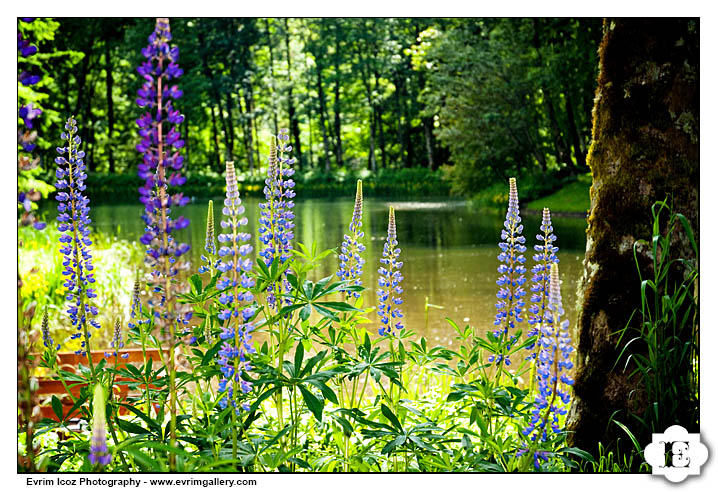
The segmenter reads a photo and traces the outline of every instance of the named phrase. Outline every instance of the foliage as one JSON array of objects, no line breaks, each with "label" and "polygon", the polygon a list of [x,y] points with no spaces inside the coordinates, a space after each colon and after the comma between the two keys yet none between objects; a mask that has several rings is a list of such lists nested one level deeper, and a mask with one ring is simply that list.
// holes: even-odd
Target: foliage
[{"label": "foliage", "polygon": [[510,175],[521,174],[537,169],[568,175],[585,172],[587,143],[590,135],[590,114],[596,77],[596,48],[600,34],[600,19],[482,19],[457,21],[443,31],[433,27],[421,33],[421,44],[415,55],[414,63],[423,65],[427,72],[427,84],[422,94],[429,114],[435,114],[435,133],[440,142],[448,148],[453,162],[452,181],[461,193],[471,193],[497,178],[503,181]]},{"label": "foliage", "polygon": [[[236,232],[232,225],[245,223],[237,212],[236,185],[230,168],[224,224],[234,232],[222,235],[221,261],[205,271],[205,280],[195,273],[189,280],[190,291],[177,300],[193,309],[195,319],[176,335],[190,342],[176,345],[186,363],[173,367],[160,350],[159,362],[147,355],[150,349],[163,349],[159,330],[135,288],[128,344],[142,347],[143,359],[140,363],[122,362],[116,354],[94,367],[100,386],[91,387],[92,370],[80,364],[77,374],[58,367],[51,344],[42,358],[42,367],[65,384],[80,388],[68,411],[52,398],[57,420],[45,419],[37,424],[38,468],[50,471],[90,471],[102,465],[109,471],[272,471],[467,471],[568,470],[591,457],[579,450],[563,446],[562,413],[556,413],[555,425],[543,442],[532,442],[521,432],[531,420],[533,394],[518,383],[531,365],[530,358],[514,368],[485,362],[485,354],[501,353],[503,342],[490,332],[483,338],[470,326],[460,327],[449,320],[456,333],[457,348],[430,347],[406,328],[378,337],[367,330],[361,285],[354,279],[334,281],[332,276],[313,282],[310,274],[331,253],[297,243],[286,256],[275,244],[272,261],[258,260],[255,270],[242,268],[241,288],[229,275],[243,248],[230,255]],[[226,315],[227,308],[241,312],[245,323],[252,323],[263,336],[251,344],[243,334],[237,351],[229,349],[246,330],[233,328],[235,315]],[[69,432],[70,416],[77,411],[89,422],[94,407],[92,447],[89,427]],[[173,398],[177,405],[175,437],[168,416]],[[535,335],[510,348],[513,354],[536,342]],[[285,217],[283,209],[269,207],[265,223],[274,224],[273,214]],[[128,387],[131,395],[124,401],[110,387]],[[108,399],[99,403],[90,393],[101,386]],[[217,384],[215,378],[236,381],[237,385]],[[399,278],[387,270],[390,280],[398,286]],[[111,438],[104,448],[104,425]],[[390,217],[390,233],[400,226]],[[245,302],[242,307],[232,307],[240,296]],[[96,417],[106,403],[105,419]],[[170,384],[172,370],[176,381],[175,389]],[[362,228],[356,220],[354,235]],[[556,297],[557,277],[551,294]],[[530,461],[521,456],[541,456]],[[553,347],[548,338],[542,346]]]},{"label": "foliage", "polygon": [[[698,429],[698,263],[678,257],[670,250],[675,237],[681,237],[698,259],[698,247],[689,222],[682,214],[673,212],[668,199],[654,203],[651,209],[653,220],[651,241],[640,239],[634,243],[633,250],[640,281],[641,303],[625,328],[620,331],[619,344],[624,337],[630,337],[617,360],[631,376],[641,378],[642,395],[636,395],[637,404],[628,412],[629,428],[635,426],[643,432],[657,433],[677,423],[689,429]],[[648,275],[643,278],[640,259],[641,251],[648,251],[651,263]],[[614,420],[622,416],[614,415]]]},{"label": "foliage", "polygon": [[[185,168],[187,175],[222,174],[224,160],[235,161],[238,175],[259,173],[268,135],[278,133],[278,120],[288,121],[299,174],[324,174],[307,191],[314,193],[348,193],[355,179],[354,175],[340,192],[342,178],[366,169],[374,173],[396,169],[436,168],[456,163],[452,180],[457,190],[468,195],[498,177],[501,181],[544,162],[550,174],[565,166],[568,173],[581,166],[590,129],[588,121],[595,79],[595,52],[598,41],[598,20],[545,20],[515,19],[319,18],[180,18],[172,20],[176,43],[182,54],[184,97],[174,103],[185,118],[180,127],[185,139]],[[35,20],[43,27],[37,67],[43,77],[36,92],[44,114],[38,128],[38,153],[44,161],[51,155],[50,143],[42,139],[65,115],[74,114],[82,124],[81,133],[92,172],[133,173],[136,164],[134,94],[141,86],[133,70],[141,61],[149,20],[137,18],[62,18]],[[380,193],[392,193],[388,185]]]}]

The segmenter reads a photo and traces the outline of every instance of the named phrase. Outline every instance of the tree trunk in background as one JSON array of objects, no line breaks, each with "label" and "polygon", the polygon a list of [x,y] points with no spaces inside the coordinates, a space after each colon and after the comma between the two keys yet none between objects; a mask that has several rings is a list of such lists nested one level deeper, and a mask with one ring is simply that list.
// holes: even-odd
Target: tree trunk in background
[{"label": "tree trunk in background", "polygon": [[429,169],[433,170],[437,169],[436,168],[433,155],[432,136],[432,118],[422,118],[427,156],[427,165]]},{"label": "tree trunk in background", "polygon": [[226,92],[226,98],[227,112],[228,116],[226,122],[227,120],[227,132],[226,136],[227,148],[227,153],[226,151],[228,161],[234,161],[234,137],[233,116],[232,114],[234,106],[232,100],[231,92]]},{"label": "tree trunk in background", "polygon": [[378,131],[378,139],[379,147],[381,154],[381,164],[382,168],[386,168],[387,163],[386,154],[386,144],[384,132],[383,117],[382,105],[378,105],[376,108],[375,119],[377,123]]},{"label": "tree trunk in background", "polygon": [[219,150],[219,139],[216,120],[214,104],[209,104],[210,108],[212,121],[212,129],[213,133],[214,149],[211,149],[210,154],[212,154],[217,164],[217,168],[221,173],[222,165]]},{"label": "tree trunk in background", "polygon": [[[334,108],[334,126],[335,148],[335,156],[337,168],[344,167],[341,133],[340,98],[340,92],[341,88],[340,84],[341,74],[340,51],[340,37],[337,31],[335,39],[335,46],[334,63],[335,67]],[[339,27],[337,24],[337,30]]]},{"label": "tree trunk in background", "polygon": [[[248,161],[250,173],[254,173],[255,161],[252,154],[253,150],[253,146],[256,140],[256,132],[254,132],[254,120],[253,95],[251,87],[251,83],[247,83],[243,88],[242,94],[245,104],[245,112],[247,119],[246,131],[247,141],[247,147]],[[259,160],[258,151],[256,161],[257,165],[260,165]]]},{"label": "tree trunk in background", "polygon": [[574,110],[569,90],[565,92],[567,120],[576,164],[580,172],[585,172],[586,166],[586,156],[581,144],[581,137],[579,134],[575,119]]},{"label": "tree trunk in background", "polygon": [[290,141],[294,143],[293,149],[297,164],[297,168],[301,169],[303,165],[299,124],[294,103],[293,92],[293,86],[291,60],[289,28],[287,18],[285,18],[285,36],[286,58],[288,70],[287,75],[289,82],[287,100],[290,131]]},{"label": "tree trunk in background", "polygon": [[328,140],[326,119],[326,103],[323,89],[322,78],[322,65],[317,62],[317,90],[319,102],[320,124],[322,132],[322,138],[324,157],[324,169],[326,173],[329,173],[331,169],[330,156],[330,148]]},{"label": "tree trunk in background", "polygon": [[[651,205],[657,200],[672,199],[673,211],[683,213],[690,222],[698,240],[699,111],[698,98],[698,21],[685,19],[619,19],[604,21],[604,36],[599,48],[600,70],[593,114],[593,138],[588,160],[593,176],[584,273],[579,285],[578,342],[573,404],[568,415],[569,444],[596,454],[599,442],[610,448],[619,436],[626,449],[632,447],[625,433],[608,419],[626,421],[628,412],[642,416],[649,403],[638,377],[630,377],[631,365],[624,371],[624,362],[613,367],[629,336],[619,342],[618,331],[626,327],[633,311],[640,306],[640,284],[633,255],[634,241],[652,237]],[[680,258],[696,259],[683,233],[675,235],[671,253]],[[651,278],[649,248],[637,248],[643,278]],[[633,426],[640,445],[650,442],[649,432]],[[693,422],[678,422],[692,432]],[[634,319],[630,325],[637,327],[641,321]]]},{"label": "tree trunk in background", "polygon": [[271,34],[269,23],[269,19],[265,18],[265,23],[269,53],[270,63],[270,105],[272,114],[273,128],[274,135],[278,135],[278,122],[277,113],[275,105],[274,83],[275,81],[273,54]]},{"label": "tree trunk in background", "polygon": [[115,121],[113,99],[112,97],[113,85],[112,62],[110,42],[106,40],[105,43],[105,60],[106,82],[107,119],[108,121],[108,142],[107,149],[108,155],[109,173],[115,173],[115,162],[113,150],[114,144],[113,139],[114,125]]}]

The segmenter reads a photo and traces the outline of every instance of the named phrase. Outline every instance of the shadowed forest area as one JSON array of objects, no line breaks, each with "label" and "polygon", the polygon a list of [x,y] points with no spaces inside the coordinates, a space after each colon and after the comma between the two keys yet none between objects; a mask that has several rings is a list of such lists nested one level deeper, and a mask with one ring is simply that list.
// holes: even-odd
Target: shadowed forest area
[{"label": "shadowed forest area", "polygon": [[[183,155],[190,185],[200,178],[222,185],[224,160],[233,160],[249,182],[264,161],[267,136],[287,126],[297,162],[297,181],[333,185],[349,176],[374,176],[437,183],[422,191],[445,196],[448,191],[469,196],[516,175],[523,177],[525,197],[536,198],[585,173],[597,72],[597,49],[601,34],[601,19],[565,19],[259,18],[180,18],[173,21],[173,39],[182,54],[183,75],[179,89],[185,94],[175,105],[185,118],[180,129],[184,139]],[[20,29],[32,30],[39,48],[34,68],[43,78],[33,89],[44,114],[39,124],[38,154],[45,163],[54,159],[49,129],[71,113],[81,123],[80,136],[85,143],[91,180],[116,198],[118,189],[127,189],[126,201],[136,197],[135,98],[142,81],[135,69],[141,62],[147,19],[101,18],[60,18],[37,21]],[[193,187],[194,194],[204,194],[202,185]]]}]

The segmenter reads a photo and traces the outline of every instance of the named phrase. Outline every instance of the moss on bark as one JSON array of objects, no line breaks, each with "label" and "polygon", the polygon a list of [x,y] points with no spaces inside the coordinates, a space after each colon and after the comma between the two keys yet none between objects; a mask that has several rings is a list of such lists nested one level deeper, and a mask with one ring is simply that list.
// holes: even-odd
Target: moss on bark
[{"label": "moss on bark", "polygon": [[[599,442],[610,446],[623,431],[609,422],[612,415],[624,415],[629,410],[640,414],[646,404],[638,378],[629,378],[622,364],[614,368],[621,349],[617,332],[626,326],[633,311],[640,306],[640,283],[633,256],[633,242],[651,237],[651,205],[657,200],[671,197],[674,210],[686,215],[698,236],[698,187],[699,165],[698,130],[699,113],[698,94],[698,19],[606,19],[604,23],[604,36],[599,49],[600,70],[593,113],[593,140],[587,158],[593,177],[583,278],[579,284],[578,342],[574,399],[568,422],[571,444],[595,453]],[[674,253],[686,259],[694,256],[684,237],[676,237]],[[640,249],[639,262],[646,272],[650,266],[647,249]],[[646,435],[638,435],[642,442],[646,442]]]}]

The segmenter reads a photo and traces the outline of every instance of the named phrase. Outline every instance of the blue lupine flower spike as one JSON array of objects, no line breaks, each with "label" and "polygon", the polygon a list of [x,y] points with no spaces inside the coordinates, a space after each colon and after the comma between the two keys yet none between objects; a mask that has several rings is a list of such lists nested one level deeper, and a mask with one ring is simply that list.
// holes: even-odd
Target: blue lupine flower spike
[{"label": "blue lupine flower spike", "polygon": [[[284,156],[293,150],[289,143],[288,129],[281,128],[276,138],[272,138],[269,151],[268,170],[264,191],[266,202],[260,205],[260,214],[258,234],[263,247],[259,255],[269,268],[275,260],[284,263],[289,259],[292,247],[291,243],[294,238],[294,215],[293,211],[294,205],[293,199],[296,195],[294,191],[295,183],[292,177],[295,171],[291,166],[295,163],[295,159]],[[282,282],[278,282],[267,287],[267,302],[270,308],[274,308],[277,304],[277,299],[281,299],[281,293],[291,291],[288,282],[285,277]],[[285,303],[291,303],[290,298],[285,298]]]},{"label": "blue lupine flower spike", "polygon": [[230,289],[219,296],[220,310],[218,317],[224,324],[220,337],[224,342],[218,354],[218,361],[222,375],[219,384],[219,392],[222,396],[219,403],[222,408],[226,408],[230,402],[238,415],[241,407],[238,403],[240,395],[251,391],[251,383],[240,378],[242,371],[251,371],[251,366],[246,356],[255,351],[250,342],[254,326],[252,322],[256,310],[254,306],[249,304],[254,300],[250,290],[255,284],[255,280],[249,276],[254,266],[250,255],[253,249],[250,244],[251,234],[247,232],[241,232],[239,227],[245,227],[248,221],[244,214],[245,210],[239,195],[234,163],[230,161],[226,163],[226,197],[224,201],[222,227],[225,231],[217,237],[221,245],[219,255],[221,259],[218,263],[217,269],[224,274],[217,284],[218,289]]},{"label": "blue lupine flower spike", "polygon": [[60,345],[55,346],[54,341],[49,331],[49,327],[48,314],[47,309],[45,309],[42,321],[41,326],[43,341],[43,345],[53,353],[57,351],[60,347]]},{"label": "blue lupine flower spike", "polygon": [[206,224],[205,251],[206,254],[201,255],[201,261],[205,263],[198,269],[199,273],[209,272],[212,277],[215,272],[217,264],[216,255],[217,254],[215,238],[214,220],[213,201],[209,199]]},{"label": "blue lupine flower spike", "polygon": [[391,335],[394,330],[401,330],[405,327],[401,321],[403,315],[399,306],[404,302],[399,296],[404,292],[400,284],[403,279],[400,270],[404,263],[398,260],[401,251],[398,247],[394,207],[390,207],[387,237],[380,262],[384,265],[378,269],[379,277],[377,294],[379,299],[378,315],[380,319],[380,327],[378,331],[380,336]]},{"label": "blue lupine flower spike", "polygon": [[539,353],[537,363],[537,379],[539,392],[535,399],[530,425],[523,430],[523,434],[530,437],[531,441],[537,443],[548,439],[549,426],[547,424],[551,422],[550,429],[555,433],[560,432],[559,417],[566,414],[570,398],[570,391],[573,381],[568,375],[573,366],[571,359],[573,349],[568,328],[570,321],[561,319],[564,314],[562,305],[560,289],[559,270],[558,264],[552,263],[550,269],[550,280],[548,309],[545,322],[541,325],[541,332],[539,340]]},{"label": "blue lupine flower spike", "polygon": [[[543,212],[542,224],[540,228],[541,232],[535,238],[543,243],[533,246],[537,253],[533,255],[533,259],[536,263],[532,270],[531,302],[533,303],[529,309],[528,322],[533,328],[526,333],[529,338],[539,334],[539,328],[544,322],[548,304],[549,285],[551,264],[560,262],[557,256],[558,248],[552,244],[557,239],[553,232],[550,210],[544,207]],[[531,352],[527,359],[535,360],[539,350],[538,344],[532,344],[526,348]]]},{"label": "blue lupine flower spike", "polygon": [[172,332],[175,323],[186,324],[192,315],[190,305],[174,302],[181,289],[180,283],[169,280],[181,270],[190,268],[188,262],[178,259],[190,250],[189,244],[176,242],[173,233],[189,226],[189,220],[182,216],[171,218],[172,207],[185,206],[190,200],[181,193],[170,194],[170,189],[183,185],[187,181],[179,172],[183,166],[183,158],[178,151],[185,146],[178,129],[185,117],[173,108],[173,100],[179,99],[184,93],[169,81],[181,76],[183,72],[177,65],[179,54],[178,48],[169,44],[172,39],[168,18],[157,18],[154,32],[148,38],[148,46],[141,51],[146,60],[136,69],[145,81],[137,93],[136,104],[149,110],[136,120],[141,141],[135,148],[144,156],[137,173],[145,182],[140,189],[140,200],[145,206],[143,217],[146,225],[144,234],[139,241],[146,246],[145,263],[149,270],[148,282],[153,285],[153,297],[147,301],[152,312],[162,313],[155,318],[162,335]]},{"label": "blue lupine flower spike", "polygon": [[[362,210],[363,206],[362,185],[362,181],[358,179],[354,210],[351,222],[349,228],[349,234],[345,234],[341,247],[341,251],[339,255],[340,265],[337,275],[340,279],[348,282],[348,285],[362,285],[361,277],[365,260],[361,257],[361,253],[367,248],[359,241],[365,236],[361,230],[362,226]],[[347,297],[360,298],[360,292],[344,292]]]},{"label": "blue lupine flower spike", "polygon": [[93,271],[92,258],[89,247],[93,243],[90,239],[89,199],[82,194],[85,189],[84,180],[88,177],[85,172],[84,151],[78,150],[81,142],[75,120],[71,116],[65,125],[65,131],[60,136],[66,142],[66,146],[57,148],[59,155],[55,160],[58,165],[56,172],[57,181],[55,186],[59,190],[55,197],[58,202],[58,229],[61,233],[60,239],[64,270],[62,274],[67,278],[63,285],[67,290],[66,299],[68,303],[67,310],[72,326],[78,331],[71,335],[71,339],[84,339],[76,353],[84,356],[89,349],[88,345],[91,335],[87,329],[88,324],[99,329],[100,325],[93,318],[98,315],[98,310],[91,301],[98,296],[90,285],[95,283]]},{"label": "blue lupine flower spike", "polygon": [[522,235],[523,227],[519,213],[518,196],[515,178],[509,178],[509,203],[504,228],[501,232],[501,240],[498,244],[501,250],[498,259],[501,263],[497,270],[501,275],[497,281],[499,288],[497,295],[498,300],[496,304],[497,312],[494,323],[498,327],[493,331],[494,336],[500,339],[501,349],[498,354],[493,354],[487,359],[492,363],[509,365],[511,362],[507,355],[516,340],[516,335],[508,335],[522,320],[521,315],[525,302],[521,299],[524,295],[525,291],[522,286],[526,281],[524,274],[527,270],[524,266],[525,260],[523,254],[526,250],[525,239]]},{"label": "blue lupine flower spike", "polygon": [[113,357],[120,357],[124,359],[128,358],[129,353],[120,354],[120,350],[124,348],[124,344],[120,321],[118,318],[115,323],[114,331],[111,346],[114,350],[111,352],[105,352],[104,355],[106,358]]},{"label": "blue lupine flower spike", "polygon": [[97,384],[94,389],[93,406],[93,413],[92,432],[90,444],[89,460],[92,465],[106,466],[110,464],[112,460],[112,456],[108,449],[105,429],[106,421],[105,417],[106,407],[105,391],[101,384]]}]

